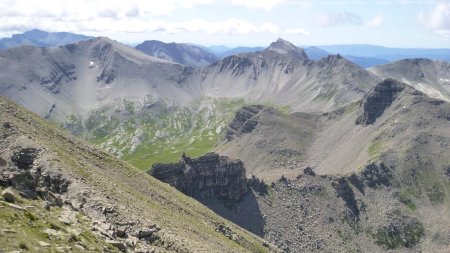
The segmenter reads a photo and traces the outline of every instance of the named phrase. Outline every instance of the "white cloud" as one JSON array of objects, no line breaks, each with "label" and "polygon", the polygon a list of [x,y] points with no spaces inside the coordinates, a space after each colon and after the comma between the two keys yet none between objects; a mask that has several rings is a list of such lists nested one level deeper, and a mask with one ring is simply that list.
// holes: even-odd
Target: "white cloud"
[{"label": "white cloud", "polygon": [[421,21],[425,27],[425,28],[435,32],[435,33],[440,34],[446,37],[450,37],[450,1],[440,2],[436,3],[430,11],[426,13],[422,13],[420,16]]},{"label": "white cloud", "polygon": [[200,19],[195,19],[182,22],[175,23],[167,22],[162,22],[158,25],[158,29],[163,32],[170,33],[187,33],[185,32],[194,33],[217,34],[238,34],[261,33],[276,33],[280,30],[277,26],[271,23],[265,23],[258,25],[256,25],[247,21],[234,18],[233,18],[220,22],[213,22]]},{"label": "white cloud", "polygon": [[373,18],[366,22],[366,25],[370,27],[378,27],[382,25],[384,21],[384,16],[380,14],[373,17]]},{"label": "white cloud", "polygon": [[276,6],[285,1],[283,0],[232,0],[231,3],[231,4],[235,5],[244,6],[250,8],[259,8],[269,10],[273,9]]},{"label": "white cloud", "polygon": [[[64,31],[86,33],[93,35],[99,35],[103,33],[126,32],[136,33],[141,32],[161,32],[173,34],[178,33],[230,34],[267,33],[277,33],[280,29],[275,25],[269,22],[256,24],[248,21],[235,18],[231,18],[221,21],[210,21],[202,19],[192,19],[181,21],[171,21],[170,14],[178,8],[190,8],[200,4],[209,4],[223,0],[131,0],[124,1],[120,0],[67,0],[63,1],[57,0],[36,1],[20,0],[0,0],[0,38],[16,33],[35,28],[51,31]],[[250,6],[258,7],[258,3],[265,4],[263,8],[271,8],[282,0],[270,0],[268,1],[255,1],[245,2]]]},{"label": "white cloud", "polygon": [[288,29],[284,32],[287,34],[304,35],[309,35],[310,33],[304,29],[302,28],[291,28],[293,29]]},{"label": "white cloud", "polygon": [[318,17],[317,22],[318,25],[322,27],[331,27],[345,25],[360,25],[363,23],[363,19],[358,15],[350,12],[331,12],[324,15]]}]

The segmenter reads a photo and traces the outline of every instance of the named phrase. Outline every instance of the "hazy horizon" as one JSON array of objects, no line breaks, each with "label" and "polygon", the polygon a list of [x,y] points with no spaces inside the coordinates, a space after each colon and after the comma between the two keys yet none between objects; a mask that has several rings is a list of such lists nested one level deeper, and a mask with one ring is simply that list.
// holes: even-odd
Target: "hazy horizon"
[{"label": "hazy horizon", "polygon": [[35,28],[51,32],[65,31],[92,36],[105,36],[124,43],[133,44],[152,39],[168,42],[182,42],[208,46],[215,45],[256,47],[268,45],[280,37],[298,45],[316,46],[350,44],[375,45],[393,48],[448,48],[450,44],[450,1],[426,0],[376,0],[372,1],[352,0],[341,0],[337,1],[325,0],[314,1],[308,0],[249,0],[245,1],[235,0],[228,1],[220,0],[188,0],[144,1],[140,0],[118,1],[86,1],[67,0],[63,2],[55,0],[34,1],[18,0],[0,0],[0,37],[6,37]]}]

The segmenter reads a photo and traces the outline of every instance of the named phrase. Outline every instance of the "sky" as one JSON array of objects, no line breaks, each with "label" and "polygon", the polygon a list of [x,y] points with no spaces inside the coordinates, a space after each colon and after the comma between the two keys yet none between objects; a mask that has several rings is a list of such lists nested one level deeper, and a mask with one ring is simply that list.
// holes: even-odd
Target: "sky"
[{"label": "sky", "polygon": [[105,36],[126,43],[136,43],[153,39],[168,42],[184,42],[204,45],[249,46],[265,46],[280,37],[298,45],[367,44],[406,48],[450,48],[450,0],[289,0],[112,0],[0,0],[0,37],[6,37],[35,28],[51,32],[65,31],[95,36]]}]

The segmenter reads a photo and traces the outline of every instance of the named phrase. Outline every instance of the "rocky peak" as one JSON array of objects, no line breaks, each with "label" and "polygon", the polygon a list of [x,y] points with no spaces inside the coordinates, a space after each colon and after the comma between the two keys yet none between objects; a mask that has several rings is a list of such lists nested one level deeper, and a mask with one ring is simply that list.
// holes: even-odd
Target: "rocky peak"
[{"label": "rocky peak", "polygon": [[266,51],[272,51],[276,52],[280,54],[288,54],[297,58],[306,60],[308,58],[306,54],[303,49],[297,47],[291,43],[281,38],[279,38],[276,42],[272,42],[268,48],[267,47]]},{"label": "rocky peak", "polygon": [[329,55],[325,57],[324,57],[318,62],[323,65],[328,65],[333,64],[331,65],[345,64],[350,63],[348,64],[353,64],[345,58],[340,55],[341,54],[338,54],[334,55]]},{"label": "rocky peak", "polygon": [[247,191],[247,182],[245,169],[241,160],[232,160],[225,156],[221,156],[215,153],[209,153],[194,159],[183,155],[178,163],[166,164],[154,164],[148,173],[158,179],[169,184],[185,194],[199,199],[208,198],[222,198],[231,201],[239,201]]},{"label": "rocky peak", "polygon": [[383,113],[391,104],[396,98],[398,94],[405,89],[405,84],[399,82],[393,79],[386,79],[377,85],[366,95],[361,104],[356,121],[356,125],[366,125],[373,124]]}]

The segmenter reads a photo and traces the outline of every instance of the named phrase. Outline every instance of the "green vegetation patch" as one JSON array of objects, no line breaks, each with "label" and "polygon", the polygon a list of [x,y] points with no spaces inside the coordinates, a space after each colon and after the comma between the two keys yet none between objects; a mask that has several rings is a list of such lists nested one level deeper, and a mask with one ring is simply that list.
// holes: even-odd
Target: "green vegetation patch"
[{"label": "green vegetation patch", "polygon": [[405,247],[409,248],[415,246],[425,234],[424,228],[421,222],[414,218],[399,214],[394,214],[393,213],[394,217],[392,217],[387,225],[379,227],[373,235],[372,235],[376,241],[377,244],[387,249],[396,249],[400,248]]},{"label": "green vegetation patch", "polygon": [[212,150],[226,130],[228,124],[232,119],[236,111],[245,104],[243,100],[219,99],[208,99],[197,102],[185,107],[169,105],[150,98],[142,103],[124,100],[120,103],[92,111],[86,119],[80,119],[70,115],[63,126],[74,134],[87,140],[111,154],[123,159],[140,169],[147,170],[153,164],[158,162],[165,163],[177,162],[183,152],[190,156],[198,156]]},{"label": "green vegetation patch", "polygon": [[371,144],[368,148],[368,153],[370,157],[377,157],[381,155],[382,154],[380,154],[384,147],[384,144],[382,140],[376,140],[371,143]]}]

